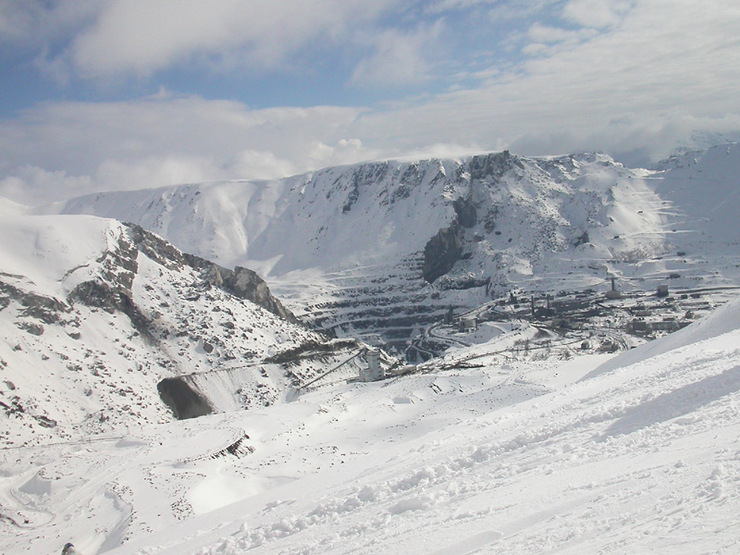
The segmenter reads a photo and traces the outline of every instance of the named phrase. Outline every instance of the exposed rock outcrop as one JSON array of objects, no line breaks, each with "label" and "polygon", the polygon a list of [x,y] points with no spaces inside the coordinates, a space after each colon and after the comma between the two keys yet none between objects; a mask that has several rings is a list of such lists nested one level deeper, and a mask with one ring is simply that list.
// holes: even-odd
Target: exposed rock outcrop
[{"label": "exposed rock outcrop", "polygon": [[473,228],[477,222],[477,214],[475,206],[469,198],[460,197],[453,202],[453,207],[455,211],[455,218],[449,227],[442,229],[426,243],[424,251],[423,277],[428,283],[432,283],[440,277],[448,273],[463,255],[464,228]]},{"label": "exposed rock outcrop", "polygon": [[207,272],[207,280],[220,287],[237,297],[248,300],[285,319],[293,322],[297,321],[294,315],[283,306],[271,293],[265,281],[252,270],[237,266],[233,271],[209,262],[211,267]]},{"label": "exposed rock outcrop", "polygon": [[469,161],[469,170],[471,178],[475,180],[483,180],[487,178],[500,179],[509,170],[514,166],[521,168],[523,167],[522,162],[515,157],[512,157],[509,151],[505,150],[506,151],[475,156]]},{"label": "exposed rock outcrop", "polygon": [[201,271],[204,281],[214,286],[221,288],[239,298],[248,300],[281,317],[293,322],[297,321],[294,315],[281,304],[271,293],[265,281],[252,270],[238,266],[233,270],[225,268],[198,256],[181,252],[167,241],[135,224],[127,223],[136,246],[145,254],[152,259],[168,267],[181,267],[186,265]]},{"label": "exposed rock outcrop", "polygon": [[[7,445],[31,444],[119,431],[131,422],[154,423],[273,404],[282,398],[293,383],[308,383],[353,354],[357,347],[336,342],[291,321],[295,318],[272,296],[265,282],[251,270],[239,267],[231,270],[185,253],[141,227],[85,217],[63,218],[41,216],[18,222],[29,232],[19,235],[24,242],[14,246],[14,257],[6,256],[0,277],[0,315],[4,336],[0,344],[0,441]],[[292,358],[291,354],[304,345],[316,345],[316,354]],[[69,259],[41,255],[56,252],[73,254]],[[266,361],[285,352],[286,363]],[[358,373],[355,366],[346,371]]]},{"label": "exposed rock outcrop", "polygon": [[433,237],[427,243],[424,250],[423,276],[425,280],[430,283],[434,282],[438,278],[451,270],[462,254],[462,229],[456,219],[448,228],[443,228]]},{"label": "exposed rock outcrop", "polygon": [[[270,277],[291,296],[290,306],[303,321],[342,336],[352,335],[391,343],[401,351],[420,330],[442,317],[450,305],[468,310],[484,296],[502,295],[516,286],[539,283],[531,278],[565,270],[575,283],[579,274],[591,274],[588,264],[568,262],[593,257],[633,262],[664,250],[661,218],[643,207],[648,197],[657,203],[641,175],[600,154],[591,153],[536,159],[503,151],[463,159],[373,162],[325,169],[276,181],[265,196],[260,187],[242,187],[231,183],[181,186],[147,193],[99,195],[75,201],[64,209],[133,220],[204,257],[219,256],[223,266],[234,261],[248,267],[271,259]],[[298,282],[296,270],[314,270],[332,286],[324,288]],[[208,264],[203,271],[223,288],[234,282],[228,272]],[[471,289],[469,296],[458,293],[463,288]],[[611,217],[616,208],[624,217]]]},{"label": "exposed rock outcrop", "polygon": [[475,226],[477,222],[477,215],[476,208],[470,199],[466,199],[461,197],[454,201],[453,206],[456,213],[457,219],[461,226],[465,228],[471,228]]},{"label": "exposed rock outcrop", "polygon": [[133,301],[131,289],[125,289],[119,284],[111,284],[101,280],[91,280],[82,283],[75,287],[69,296],[69,301],[77,301],[89,306],[100,308],[109,312],[120,311],[128,316],[134,328],[144,336],[152,339],[149,329],[151,322],[139,309]]},{"label": "exposed rock outcrop", "polygon": [[30,292],[24,291],[0,280],[0,311],[6,308],[10,304],[11,298],[19,301],[23,308],[18,315],[35,319],[47,324],[54,324],[60,320],[60,315],[66,313],[70,312],[71,308],[67,305],[54,298],[40,295]]}]

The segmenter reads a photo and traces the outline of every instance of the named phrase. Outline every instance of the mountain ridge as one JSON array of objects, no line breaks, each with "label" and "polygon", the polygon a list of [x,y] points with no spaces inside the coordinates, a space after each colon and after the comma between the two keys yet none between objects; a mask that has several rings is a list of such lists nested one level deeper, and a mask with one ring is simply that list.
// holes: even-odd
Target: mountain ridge
[{"label": "mountain ridge", "polygon": [[[697,197],[703,205],[724,192],[719,186],[703,197],[695,192],[682,193],[675,184],[683,179],[680,168],[653,170],[627,168],[604,153],[590,153],[538,158],[520,156],[504,151],[455,160],[385,161],[336,167],[278,180],[254,182],[228,182],[92,195],[40,210],[68,213],[90,213],[134,222],[163,236],[177,246],[226,266],[244,265],[258,271],[294,313],[308,323],[341,335],[354,335],[391,344],[402,352],[419,331],[451,309],[461,313],[493,298],[518,290],[537,294],[593,288],[607,289],[609,276],[619,277],[623,288],[639,288],[639,279],[652,286],[674,274],[687,274],[682,286],[694,285],[689,281],[735,283],[737,273],[729,262],[719,276],[695,275],[706,253],[713,254],[725,221],[740,215],[727,202],[719,224],[702,227],[703,243],[696,244],[679,228],[676,214],[683,214],[683,221],[696,222],[691,202]],[[707,150],[707,165],[717,152],[725,152],[724,175],[733,175],[740,166],[740,149],[734,144]],[[688,251],[693,258],[684,265],[675,254]]]}]

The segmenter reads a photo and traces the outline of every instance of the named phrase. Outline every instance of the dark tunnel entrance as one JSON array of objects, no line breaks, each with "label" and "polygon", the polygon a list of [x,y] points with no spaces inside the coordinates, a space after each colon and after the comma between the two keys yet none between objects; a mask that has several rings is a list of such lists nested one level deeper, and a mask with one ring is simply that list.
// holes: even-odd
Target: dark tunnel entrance
[{"label": "dark tunnel entrance", "polygon": [[157,388],[161,399],[173,412],[175,416],[178,420],[182,420],[207,415],[213,413],[212,409],[204,397],[191,387],[181,378],[166,378],[158,383]]}]

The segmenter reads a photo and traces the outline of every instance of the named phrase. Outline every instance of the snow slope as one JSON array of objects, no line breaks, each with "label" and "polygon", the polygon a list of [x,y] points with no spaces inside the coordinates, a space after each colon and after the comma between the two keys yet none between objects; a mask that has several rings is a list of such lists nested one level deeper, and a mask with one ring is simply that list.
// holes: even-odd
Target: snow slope
[{"label": "snow slope", "polygon": [[179,377],[203,398],[201,410],[232,410],[281,400],[292,386],[316,376],[358,350],[358,344],[332,342],[289,319],[288,315],[257,276],[244,269],[232,271],[181,252],[159,238],[137,227],[91,216],[32,216],[11,207],[0,221],[0,232],[4,239],[0,257],[0,435],[4,446],[44,443],[102,433],[120,433],[132,426],[171,421],[174,415],[160,396],[161,380]]},{"label": "snow slope", "polygon": [[709,259],[711,270],[717,274],[717,282],[727,275],[736,276],[740,251],[740,231],[736,228],[740,209],[740,144],[714,146],[706,151],[688,153],[664,162],[662,170],[649,178],[655,183],[655,191],[663,200],[666,220],[667,240],[672,250],[685,252],[690,258],[701,252],[701,258]]},{"label": "snow slope", "polygon": [[[14,527],[5,518],[0,550],[13,553],[51,552],[71,540],[86,553],[316,553],[631,552],[735,552],[739,546],[735,516],[740,508],[740,357],[739,300],[709,319],[687,328],[681,346],[629,361],[610,372],[582,380],[584,361],[444,370],[430,362],[424,373],[371,384],[347,384],[308,393],[287,404],[137,429],[121,440],[2,450],[2,514],[27,519]],[[692,341],[691,330],[705,330]]]},{"label": "snow slope", "polygon": [[455,201],[468,200],[474,208],[473,221],[464,226],[478,234],[483,252],[503,252],[507,260],[521,260],[510,273],[527,275],[545,252],[569,251],[586,230],[601,256],[620,257],[636,251],[647,254],[662,242],[660,237],[648,237],[661,230],[660,219],[642,209],[659,202],[642,178],[644,172],[629,170],[603,154],[585,154],[548,159],[525,158],[504,152],[459,160],[427,160],[416,162],[379,162],[332,168],[273,182],[231,182],[187,185],[153,190],[97,194],[74,199],[60,206],[45,207],[45,211],[94,214],[137,223],[167,238],[179,247],[228,266],[249,264],[268,276],[280,277],[295,270],[318,268],[325,272],[403,258],[423,250],[429,239],[455,219]]}]

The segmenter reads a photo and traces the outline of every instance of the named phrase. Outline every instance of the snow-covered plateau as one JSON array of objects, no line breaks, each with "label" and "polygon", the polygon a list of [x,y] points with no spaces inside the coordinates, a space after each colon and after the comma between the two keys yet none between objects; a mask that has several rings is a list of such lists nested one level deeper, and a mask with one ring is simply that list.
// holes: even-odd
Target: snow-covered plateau
[{"label": "snow-covered plateau", "polygon": [[[740,299],[736,299],[740,278],[740,145],[728,144],[671,158],[653,170],[627,168],[601,153],[530,159],[505,152],[462,159],[357,164],[271,182],[235,181],[93,195],[57,205],[31,208],[0,201],[0,553],[57,553],[69,541],[82,553],[581,553],[736,553],[740,547]],[[365,383],[356,379],[377,357],[385,379]]]}]

